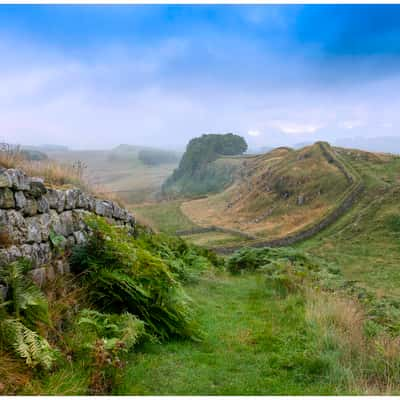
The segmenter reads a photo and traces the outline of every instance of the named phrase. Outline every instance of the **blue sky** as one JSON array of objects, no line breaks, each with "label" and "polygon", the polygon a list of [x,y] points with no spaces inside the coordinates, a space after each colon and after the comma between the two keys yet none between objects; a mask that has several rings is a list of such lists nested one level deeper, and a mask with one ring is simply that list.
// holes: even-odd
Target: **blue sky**
[{"label": "blue sky", "polygon": [[228,6],[208,5],[188,6],[146,5],[140,6],[0,5],[0,140],[18,143],[58,143],[77,148],[104,148],[124,143],[177,147],[183,147],[191,137],[210,132],[235,132],[244,135],[252,147],[295,143],[320,139],[332,141],[342,137],[399,135],[400,77],[400,5],[290,5]]}]

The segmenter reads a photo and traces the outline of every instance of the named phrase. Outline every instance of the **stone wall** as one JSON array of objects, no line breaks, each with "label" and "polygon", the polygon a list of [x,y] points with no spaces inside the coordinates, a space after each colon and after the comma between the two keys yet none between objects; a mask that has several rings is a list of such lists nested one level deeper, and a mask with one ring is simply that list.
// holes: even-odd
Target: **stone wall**
[{"label": "stone wall", "polygon": [[256,236],[248,234],[247,233],[232,229],[224,228],[216,226],[209,226],[205,227],[195,227],[190,229],[177,231],[174,233],[178,236],[184,236],[198,234],[213,232],[218,232],[230,234],[242,237],[242,238],[250,240],[256,240],[257,238]]},{"label": "stone wall", "polygon": [[[319,142],[320,147],[324,156],[329,162],[334,164],[344,174],[350,185],[345,196],[333,210],[316,222],[302,229],[287,236],[280,238],[268,240],[260,240],[245,244],[248,247],[278,247],[289,246],[312,237],[327,227],[335,222],[352,207],[354,203],[364,190],[364,184],[360,176],[355,172],[350,171],[337,157],[334,151],[328,143],[323,142]],[[244,246],[243,245],[237,245],[225,247],[210,248],[220,254],[230,254]]]},{"label": "stone wall", "polygon": [[[57,273],[62,273],[68,269],[68,264],[59,255],[59,249],[68,250],[74,245],[84,241],[87,228],[84,219],[86,215],[94,214],[105,217],[117,224],[129,226],[133,231],[135,224],[135,219],[130,213],[112,201],[102,200],[87,194],[78,189],[60,190],[44,186],[43,179],[31,177],[16,169],[0,169],[0,268],[21,257],[31,260],[33,268],[33,275],[36,281],[41,284],[47,278],[51,278]],[[57,250],[52,243],[52,238],[57,237]]]}]

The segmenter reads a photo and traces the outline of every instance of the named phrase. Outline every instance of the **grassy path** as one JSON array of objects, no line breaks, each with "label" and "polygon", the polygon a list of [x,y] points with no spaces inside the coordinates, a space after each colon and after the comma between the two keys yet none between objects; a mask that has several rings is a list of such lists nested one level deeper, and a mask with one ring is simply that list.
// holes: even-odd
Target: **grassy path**
[{"label": "grassy path", "polygon": [[117,387],[116,394],[190,395],[281,394],[333,394],[343,390],[337,382],[330,382],[329,365],[330,354],[323,354],[317,344],[317,335],[304,317],[304,305],[301,297],[291,296],[285,299],[278,299],[273,291],[267,287],[262,276],[253,275],[237,277],[222,275],[215,278],[204,280],[195,286],[187,289],[200,310],[198,317],[205,332],[205,340],[200,343],[178,341],[166,344],[148,344],[132,355],[122,383]]}]

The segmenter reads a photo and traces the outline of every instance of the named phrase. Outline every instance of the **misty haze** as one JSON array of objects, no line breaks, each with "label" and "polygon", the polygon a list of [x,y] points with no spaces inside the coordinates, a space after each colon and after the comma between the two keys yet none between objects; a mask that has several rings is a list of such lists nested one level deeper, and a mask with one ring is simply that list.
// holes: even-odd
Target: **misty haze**
[{"label": "misty haze", "polygon": [[211,5],[114,5],[0,5],[0,395],[17,395],[396,395],[400,394],[400,73],[400,5]]}]

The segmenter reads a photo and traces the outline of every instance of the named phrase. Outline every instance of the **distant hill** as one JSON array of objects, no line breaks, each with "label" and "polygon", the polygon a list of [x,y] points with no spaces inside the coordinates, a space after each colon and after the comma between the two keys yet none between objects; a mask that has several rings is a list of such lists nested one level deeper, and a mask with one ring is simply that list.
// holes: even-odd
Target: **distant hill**
[{"label": "distant hill", "polygon": [[45,145],[24,145],[20,147],[23,149],[28,150],[32,150],[44,152],[51,152],[64,151],[68,151],[69,149],[67,146],[61,145],[47,144],[43,144]]},{"label": "distant hill", "polygon": [[375,152],[385,152],[395,154],[400,154],[400,137],[390,136],[386,136],[382,137],[357,137],[337,139],[335,143],[339,146],[347,148],[351,148],[365,150]]},{"label": "distant hill", "polygon": [[338,200],[348,188],[348,182],[342,171],[328,161],[319,145],[315,144],[296,151],[286,147],[277,148],[268,153],[249,158],[244,162],[235,182],[223,192],[202,199],[185,202],[182,206],[182,210],[192,221],[201,226],[208,226],[213,225],[225,228],[237,230],[253,235],[270,238],[281,237],[301,228],[324,215]]}]

